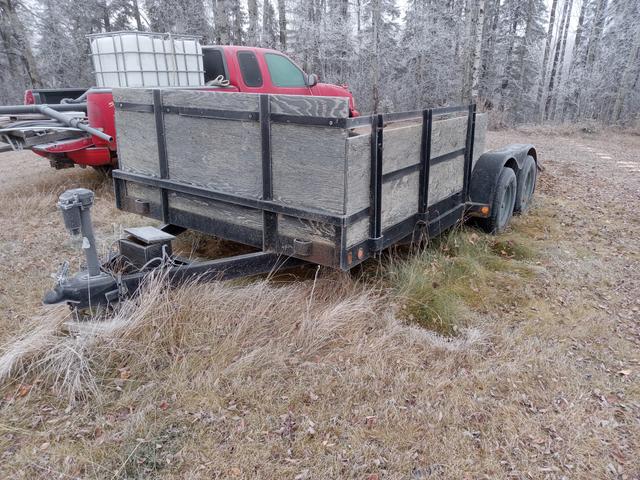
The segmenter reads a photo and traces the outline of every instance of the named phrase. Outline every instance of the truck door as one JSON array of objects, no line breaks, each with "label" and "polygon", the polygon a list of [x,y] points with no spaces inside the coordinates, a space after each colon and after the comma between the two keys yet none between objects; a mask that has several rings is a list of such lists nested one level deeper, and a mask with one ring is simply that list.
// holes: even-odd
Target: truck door
[{"label": "truck door", "polygon": [[267,69],[271,86],[272,93],[296,95],[312,95],[311,90],[307,84],[306,76],[302,70],[286,56],[277,53],[267,52],[263,56]]},{"label": "truck door", "polygon": [[240,90],[243,92],[258,93],[270,93],[265,87],[265,83],[263,78],[261,66],[255,53],[250,50],[239,50],[237,53],[237,61],[240,72],[238,82],[241,86]]}]

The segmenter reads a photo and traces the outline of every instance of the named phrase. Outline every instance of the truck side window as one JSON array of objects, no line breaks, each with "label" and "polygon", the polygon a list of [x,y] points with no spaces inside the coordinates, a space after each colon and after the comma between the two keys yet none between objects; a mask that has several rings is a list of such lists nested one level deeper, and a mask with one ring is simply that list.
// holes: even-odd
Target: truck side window
[{"label": "truck side window", "polygon": [[239,64],[245,84],[249,87],[258,87],[262,86],[263,82],[260,68],[254,53],[249,51],[242,51],[237,53]]},{"label": "truck side window", "polygon": [[281,87],[305,87],[306,85],[304,74],[291,60],[284,56],[276,54],[267,53],[265,56],[266,61],[273,85]]},{"label": "truck side window", "polygon": [[225,70],[225,66],[223,56],[221,50],[207,48],[203,50],[203,62],[205,83],[215,79],[221,74],[226,80],[228,77]]}]

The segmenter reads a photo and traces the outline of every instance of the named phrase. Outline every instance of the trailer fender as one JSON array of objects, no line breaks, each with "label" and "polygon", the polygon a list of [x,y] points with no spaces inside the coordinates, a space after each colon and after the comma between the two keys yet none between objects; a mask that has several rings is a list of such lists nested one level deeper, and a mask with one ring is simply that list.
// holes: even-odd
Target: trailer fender
[{"label": "trailer fender", "polygon": [[531,154],[539,168],[537,153],[533,145],[529,144],[512,144],[501,148],[489,151],[480,156],[473,169],[469,190],[469,199],[472,204],[487,205],[492,204],[498,177],[505,166],[513,169],[517,177],[519,176],[526,157]]}]

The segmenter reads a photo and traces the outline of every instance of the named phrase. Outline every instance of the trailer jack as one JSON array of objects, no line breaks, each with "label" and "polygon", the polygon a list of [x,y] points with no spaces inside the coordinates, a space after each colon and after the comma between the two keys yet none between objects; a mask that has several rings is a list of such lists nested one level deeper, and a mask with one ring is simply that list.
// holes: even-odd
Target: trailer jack
[{"label": "trailer jack", "polygon": [[58,204],[66,227],[72,235],[82,235],[82,247],[86,258],[87,269],[68,277],[68,262],[62,264],[57,274],[54,288],[46,293],[43,302],[47,304],[67,303],[71,307],[79,310],[111,305],[136,294],[150,273],[155,272],[162,275],[170,285],[175,286],[190,280],[204,281],[225,280],[266,273],[297,267],[309,262],[271,252],[262,251],[207,261],[193,261],[172,255],[171,241],[186,229],[170,224],[159,228],[153,227],[132,228],[125,230],[129,235],[119,241],[119,253],[104,263],[99,262],[90,214],[94,193],[87,189],[80,188],[66,191],[60,196]]}]

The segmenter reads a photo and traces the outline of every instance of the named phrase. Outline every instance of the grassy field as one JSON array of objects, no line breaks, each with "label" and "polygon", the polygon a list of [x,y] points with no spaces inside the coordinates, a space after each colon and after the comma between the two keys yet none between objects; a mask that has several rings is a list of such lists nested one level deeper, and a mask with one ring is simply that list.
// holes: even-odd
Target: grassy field
[{"label": "grassy field", "polygon": [[[509,231],[495,238],[469,228],[459,228],[423,248],[397,249],[350,274],[313,269],[272,279],[192,285],[172,290],[163,289],[161,279],[152,279],[143,295],[104,319],[78,324],[65,307],[43,307],[39,300],[52,281],[50,274],[65,257],[77,268],[82,258],[63,229],[54,202],[63,189],[81,185],[96,189],[95,224],[104,252],[125,226],[146,224],[145,219],[115,211],[109,181],[90,171],[54,171],[28,153],[0,156],[0,228],[0,341],[0,478],[356,478],[361,479],[640,478],[640,353],[640,259],[637,202],[640,191],[640,136],[547,131],[491,132],[491,146],[527,140],[537,144],[546,167],[532,213],[515,219]],[[196,252],[224,254],[230,245],[192,235],[182,248]]]}]

